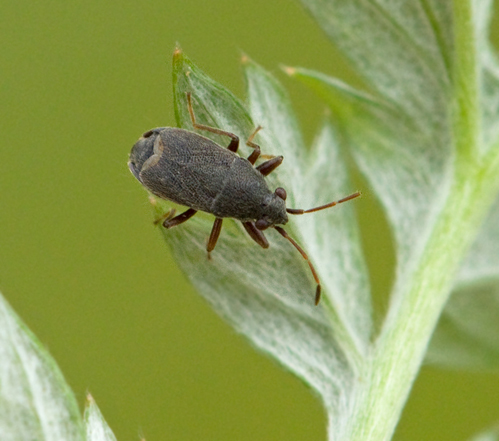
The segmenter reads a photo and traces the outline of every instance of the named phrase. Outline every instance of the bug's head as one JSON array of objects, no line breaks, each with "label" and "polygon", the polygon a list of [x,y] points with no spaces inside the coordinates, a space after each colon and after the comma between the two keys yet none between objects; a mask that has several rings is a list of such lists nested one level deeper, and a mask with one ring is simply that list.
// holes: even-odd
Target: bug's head
[{"label": "bug's head", "polygon": [[279,187],[272,193],[266,196],[261,204],[261,215],[256,221],[255,225],[260,230],[264,230],[275,225],[283,225],[287,223],[288,219],[285,202],[286,198],[286,191],[282,188]]},{"label": "bug's head", "polygon": [[128,166],[133,175],[141,182],[140,173],[143,168],[144,164],[154,153],[154,145],[156,140],[163,128],[157,128],[144,133],[140,139],[133,146],[129,156]]}]

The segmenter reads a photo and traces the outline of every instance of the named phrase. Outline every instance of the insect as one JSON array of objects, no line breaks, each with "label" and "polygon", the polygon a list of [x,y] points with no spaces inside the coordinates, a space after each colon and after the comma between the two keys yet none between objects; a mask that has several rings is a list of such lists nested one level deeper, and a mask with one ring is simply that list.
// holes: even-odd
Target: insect
[{"label": "insect", "polygon": [[240,221],[251,238],[263,248],[268,248],[269,244],[263,232],[267,228],[272,227],[292,244],[307,262],[317,285],[314,304],[319,304],[321,293],[321,285],[317,272],[305,252],[293,238],[280,226],[288,222],[287,214],[298,215],[319,211],[358,197],[360,192],[354,193],[340,200],[307,210],[286,207],[286,191],[280,187],[271,192],[264,178],[277,168],[283,162],[283,156],[275,156],[255,167],[255,163],[261,154],[260,147],[252,141],[262,127],[258,125],[245,144],[254,149],[247,159],[236,154],[239,144],[239,137],[232,133],[197,123],[192,106],[191,93],[187,92],[188,111],[194,128],[229,137],[231,141],[226,149],[213,141],[194,132],[178,128],[158,128],[145,132],[132,148],[128,164],[131,171],[140,183],[156,196],[189,207],[186,211],[176,216],[174,210],[164,219],[163,226],[168,229],[181,224],[195,215],[197,211],[203,211],[214,215],[215,219],[207,245],[208,258],[215,247],[221,231],[223,218],[234,218]]}]

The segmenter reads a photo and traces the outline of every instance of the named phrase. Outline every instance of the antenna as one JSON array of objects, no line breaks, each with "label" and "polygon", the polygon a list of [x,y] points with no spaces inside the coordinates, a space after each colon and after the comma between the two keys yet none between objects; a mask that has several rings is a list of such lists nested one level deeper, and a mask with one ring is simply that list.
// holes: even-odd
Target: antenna
[{"label": "antenna", "polygon": [[307,213],[310,213],[318,211],[332,207],[339,204],[356,198],[360,196],[361,196],[361,192],[356,192],[348,196],[337,201],[332,202],[321,206],[306,210],[300,209],[286,208],[287,213],[295,215],[299,215]]},{"label": "antenna", "polygon": [[[319,278],[317,273],[313,265],[305,252],[292,237],[291,238],[283,228],[278,226],[273,227],[296,248],[307,262],[314,278],[317,284],[316,292],[315,297],[315,306],[319,303],[321,296],[321,286]],[[300,209],[286,208],[286,212],[290,214],[297,215],[314,212],[329,208],[339,204],[356,198],[361,196],[361,192],[356,192],[339,200],[321,206],[306,210]]]}]

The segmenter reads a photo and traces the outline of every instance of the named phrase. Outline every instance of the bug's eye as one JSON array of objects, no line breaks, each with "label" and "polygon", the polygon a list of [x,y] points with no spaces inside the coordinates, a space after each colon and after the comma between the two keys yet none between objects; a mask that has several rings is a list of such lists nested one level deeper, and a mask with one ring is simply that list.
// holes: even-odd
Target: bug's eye
[{"label": "bug's eye", "polygon": [[143,138],[147,138],[151,136],[154,133],[153,130],[150,130],[146,132],[142,135]]},{"label": "bug's eye", "polygon": [[275,190],[275,194],[283,200],[286,200],[287,196],[287,194],[286,192],[283,188],[279,187]]},{"label": "bug's eye", "polygon": [[258,230],[264,230],[268,228],[269,227],[269,223],[264,219],[260,219],[256,221],[255,225]]}]

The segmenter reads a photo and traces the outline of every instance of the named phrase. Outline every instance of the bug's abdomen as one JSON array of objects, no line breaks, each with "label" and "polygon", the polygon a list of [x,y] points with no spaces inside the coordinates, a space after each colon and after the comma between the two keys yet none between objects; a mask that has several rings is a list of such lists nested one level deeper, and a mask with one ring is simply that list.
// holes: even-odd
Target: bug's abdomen
[{"label": "bug's abdomen", "polygon": [[259,218],[262,208],[262,203],[266,197],[271,193],[262,175],[245,159],[238,157],[233,163],[230,169],[227,173],[223,188],[214,199],[211,211],[216,217],[230,217],[245,221],[255,220]]}]

